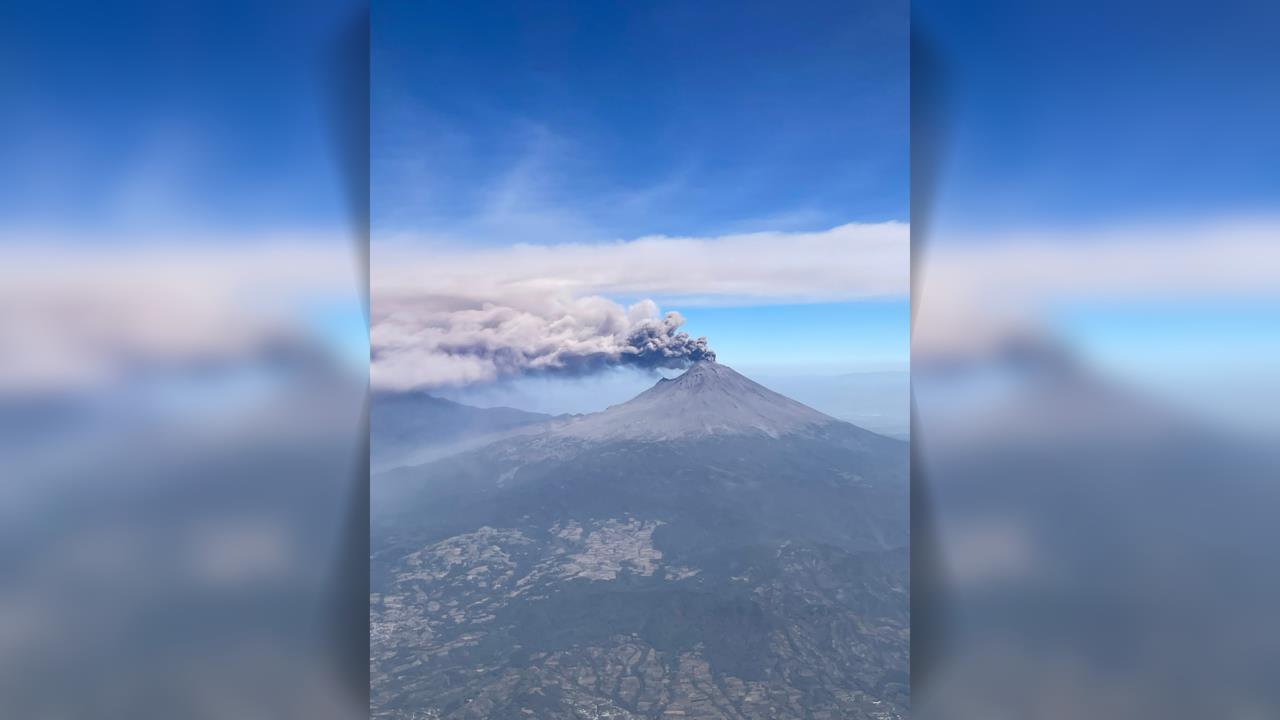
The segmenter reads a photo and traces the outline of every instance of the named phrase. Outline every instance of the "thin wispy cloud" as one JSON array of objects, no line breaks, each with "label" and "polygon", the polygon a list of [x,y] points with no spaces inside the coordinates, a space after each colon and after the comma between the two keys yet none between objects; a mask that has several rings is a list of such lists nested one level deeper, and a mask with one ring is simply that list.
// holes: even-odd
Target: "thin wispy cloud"
[{"label": "thin wispy cloud", "polygon": [[[689,200],[691,168],[697,163],[689,159],[656,176],[641,178],[615,176],[599,161],[596,150],[570,135],[539,123],[517,121],[504,125],[500,143],[482,138],[427,111],[412,107],[403,110],[412,120],[409,129],[401,128],[394,137],[381,138],[397,180],[375,185],[377,243],[394,242],[403,228],[413,228],[416,239],[446,244],[506,246],[516,242],[543,244],[586,242],[627,233],[625,228],[648,224],[653,217],[671,218]],[[500,159],[488,158],[480,149],[491,149]]]}]

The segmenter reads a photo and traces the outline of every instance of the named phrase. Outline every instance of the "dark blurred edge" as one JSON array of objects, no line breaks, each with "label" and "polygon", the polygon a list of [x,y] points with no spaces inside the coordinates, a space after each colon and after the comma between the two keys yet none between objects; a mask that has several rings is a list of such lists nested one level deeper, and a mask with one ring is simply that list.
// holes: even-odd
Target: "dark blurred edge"
[{"label": "dark blurred edge", "polygon": [[[369,155],[370,9],[367,3],[356,11],[336,43],[337,49],[332,66],[334,92],[330,107],[336,156],[340,159],[351,221],[352,245],[366,324],[369,311]],[[366,396],[354,445],[356,449],[346,523],[339,555],[331,613],[325,633],[331,636],[338,668],[353,697],[368,707],[369,689],[368,643],[369,639],[369,468],[368,401]]]},{"label": "dark blurred edge", "polygon": [[[919,272],[928,244],[933,202],[945,153],[945,135],[942,121],[946,111],[946,86],[942,65],[928,33],[912,19],[910,57],[910,141],[911,319],[914,328],[919,304],[918,290],[922,287]],[[911,414],[911,626],[910,675],[913,695],[928,684],[931,673],[945,649],[945,625],[943,615],[946,605],[935,516],[923,453],[925,438],[920,424],[913,388]]]}]

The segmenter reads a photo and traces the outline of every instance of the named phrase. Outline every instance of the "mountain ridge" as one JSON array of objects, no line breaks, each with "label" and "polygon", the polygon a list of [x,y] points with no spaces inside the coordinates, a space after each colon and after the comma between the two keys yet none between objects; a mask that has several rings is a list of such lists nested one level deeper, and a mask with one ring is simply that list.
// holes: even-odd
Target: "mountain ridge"
[{"label": "mountain ridge", "polygon": [[467,405],[421,392],[409,393],[374,393],[370,400],[370,418],[371,468],[376,472],[428,462],[444,455],[488,444],[519,430],[541,425],[556,420],[554,416],[507,407],[483,408]]}]

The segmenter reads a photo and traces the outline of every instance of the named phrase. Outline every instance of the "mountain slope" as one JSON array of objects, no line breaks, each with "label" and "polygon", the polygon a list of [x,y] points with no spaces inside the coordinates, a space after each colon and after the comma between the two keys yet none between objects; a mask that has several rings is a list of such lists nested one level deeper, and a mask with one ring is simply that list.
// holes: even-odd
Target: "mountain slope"
[{"label": "mountain slope", "polygon": [[552,420],[552,416],[510,408],[477,408],[422,393],[390,393],[373,395],[370,410],[370,432],[371,454],[375,471],[424,462],[449,450],[464,449],[495,440],[501,434],[510,430]]},{"label": "mountain slope", "polygon": [[664,379],[632,400],[602,412],[577,419],[556,430],[560,435],[597,440],[682,440],[713,435],[757,434],[778,437],[786,434],[810,431],[835,423],[835,419],[772,391],[713,360],[702,360],[676,379]]},{"label": "mountain slope", "polygon": [[824,415],[760,386],[722,365],[701,362],[677,379],[662,381],[630,402],[427,465],[375,477],[371,645],[375,717],[518,718],[721,718],[897,717],[906,712],[907,626],[907,446]]}]

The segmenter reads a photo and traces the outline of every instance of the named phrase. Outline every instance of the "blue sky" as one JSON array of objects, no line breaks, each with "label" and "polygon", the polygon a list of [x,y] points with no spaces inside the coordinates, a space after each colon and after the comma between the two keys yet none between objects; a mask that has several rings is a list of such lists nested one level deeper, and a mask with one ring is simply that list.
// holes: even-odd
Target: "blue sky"
[{"label": "blue sky", "polygon": [[[612,242],[652,235],[699,237],[766,231],[823,231],[849,222],[908,221],[908,4],[895,0],[872,2],[618,3],[376,3],[373,12],[372,119],[372,197],[375,256],[380,239],[419,235],[463,247]],[[707,336],[724,358],[741,364],[855,369],[907,365],[906,298],[858,302],[738,307],[665,306],[684,313],[691,333]]]},{"label": "blue sky", "polygon": [[906,219],[908,212],[908,22],[905,3],[896,0],[867,3],[379,3],[374,10],[374,62],[372,72],[375,227],[393,229],[455,220],[480,211],[488,192],[522,162],[545,161],[539,199],[582,218],[609,237],[733,232],[748,225],[811,229],[860,220]]},{"label": "blue sky", "polygon": [[0,30],[0,81],[6,108],[0,115],[0,214],[8,226],[45,228],[100,237],[116,230],[135,242],[139,229],[162,235],[167,243],[196,239],[192,228],[230,238],[272,229],[347,231],[351,223],[333,109],[345,102],[335,85],[342,68],[337,44],[361,7],[354,1],[259,3],[234,0],[220,3],[10,3]]},{"label": "blue sky", "polygon": [[[235,381],[279,360],[263,356],[260,348],[281,340],[335,353],[356,378],[367,373],[367,328],[364,317],[352,187],[364,184],[343,160],[362,155],[366,98],[360,86],[367,70],[366,52],[345,42],[365,27],[359,0],[163,3],[129,0],[121,2],[8,3],[0,14],[0,189],[0,245],[8,252],[6,289],[32,287],[23,314],[38,332],[22,339],[24,351],[39,354],[44,347],[70,348],[77,372],[56,372],[57,364],[41,358],[23,378],[24,385],[68,392],[122,390],[126,396],[145,383],[178,383],[203,403],[215,368]],[[82,313],[109,318],[93,326],[65,321]],[[261,344],[239,342],[244,335],[272,339]]]},{"label": "blue sky", "polygon": [[818,229],[853,221],[907,220],[907,8],[904,2],[704,3],[386,3],[374,7],[373,114],[373,199],[378,229],[402,229],[449,222],[483,211],[487,195],[516,169],[540,162],[538,201],[580,218],[609,239],[653,233],[701,235],[751,229]]},{"label": "blue sky", "polygon": [[997,0],[958,3],[945,0],[919,0],[911,6],[916,40],[938,57],[943,125],[936,218],[950,228],[987,232],[1004,227],[1088,227],[1143,218],[1198,218],[1209,214],[1274,212],[1280,192],[1280,135],[1273,130],[1280,111],[1280,98],[1271,79],[1280,61],[1275,35],[1280,22],[1280,4],[1258,0],[1231,0],[1210,4],[1178,0],[1156,4],[1086,0],[1063,4]]},{"label": "blue sky", "polygon": [[[1278,385],[1267,359],[1274,357],[1275,293],[1258,287],[1257,267],[1271,262],[1280,204],[1280,98],[1273,79],[1280,64],[1280,4],[1258,0],[1232,0],[1211,4],[1177,1],[1158,4],[1091,0],[1062,4],[993,0],[964,3],[918,0],[911,7],[917,49],[936,59],[914,79],[917,98],[915,123],[919,137],[936,137],[941,153],[931,156],[936,194],[928,207],[931,245],[914,249],[918,256],[1018,237],[1044,238],[1076,249],[1085,263],[1103,247],[1132,242],[1133,252],[1096,269],[1102,274],[1129,279],[1098,295],[1085,288],[1097,278],[1056,275],[1058,289],[1042,319],[1046,327],[1103,370],[1217,414],[1262,417],[1273,409]],[[1257,221],[1256,252],[1240,252],[1229,235],[1197,227]],[[1184,282],[1149,282],[1153,266],[1177,266]],[[1054,268],[1026,268],[1026,273],[1055,274]]]},{"label": "blue sky", "polygon": [[[694,335],[708,335],[715,338],[714,347],[720,360],[744,371],[833,373],[855,371],[907,370],[906,349],[909,343],[909,302],[905,299],[894,300],[788,305],[706,308],[695,308],[682,311],[688,320],[687,329]],[[814,362],[815,345],[822,360]]]}]

